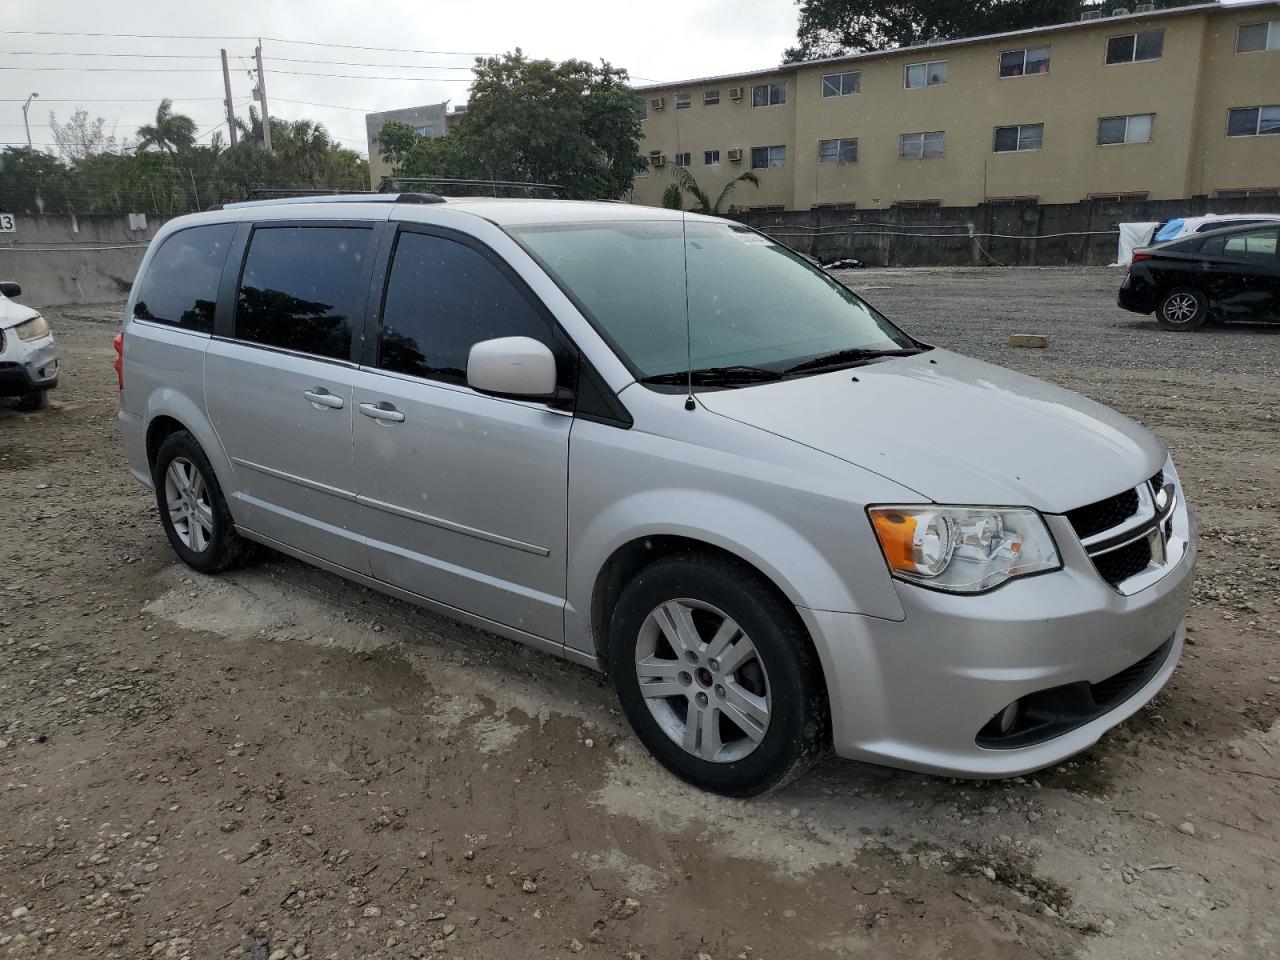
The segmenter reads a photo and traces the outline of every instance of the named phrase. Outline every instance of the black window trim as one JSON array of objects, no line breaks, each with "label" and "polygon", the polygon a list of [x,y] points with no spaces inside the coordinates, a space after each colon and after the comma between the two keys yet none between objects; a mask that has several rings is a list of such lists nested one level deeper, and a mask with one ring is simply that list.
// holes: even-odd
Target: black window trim
[{"label": "black window trim", "polygon": [[[137,317],[135,313],[136,305],[136,296],[129,312],[129,322],[175,331],[185,334],[210,339],[217,335],[219,315],[221,311],[227,268],[238,251],[239,230],[235,229],[233,233],[221,268],[215,296],[214,320],[212,329],[208,332],[182,327],[177,324]],[[147,266],[147,273],[140,277],[141,282],[134,285],[139,294],[153,266],[155,259],[174,237],[190,230],[228,225],[237,226],[233,221],[214,221],[205,223],[195,223],[175,230],[167,235],[152,254]]]},{"label": "black window trim", "polygon": [[[363,335],[363,349],[358,365],[371,373],[442,387],[462,390],[477,396],[484,396],[463,383],[440,377],[430,377],[383,369],[378,366],[378,348],[392,264],[400,236],[407,233],[425,235],[460,243],[481,255],[499,271],[544,322],[571,360],[574,397],[572,416],[630,429],[634,422],[629,412],[547,306],[512,266],[486,243],[469,233],[450,227],[413,221],[393,221],[388,223],[386,233],[375,257]],[[610,410],[594,411],[579,409],[579,399],[583,393],[578,383],[585,377],[593,379]],[[542,262],[534,258],[553,281],[563,288]],[[548,404],[538,401],[517,401],[534,403],[543,406]],[[528,254],[529,249],[512,238]]]},{"label": "black window trim", "polygon": [[[240,223],[232,243],[224,269],[215,316],[214,339],[253,348],[351,368],[358,367],[363,333],[367,326],[369,280],[376,262],[386,226],[385,222],[362,219],[283,219],[279,220],[245,221]],[[351,319],[351,354],[346,360],[238,338],[235,334],[235,316],[238,305],[238,295],[252,237],[256,230],[281,227],[320,227],[362,229],[374,231],[361,272],[360,284],[366,293]],[[233,262],[236,268],[228,269]]]}]

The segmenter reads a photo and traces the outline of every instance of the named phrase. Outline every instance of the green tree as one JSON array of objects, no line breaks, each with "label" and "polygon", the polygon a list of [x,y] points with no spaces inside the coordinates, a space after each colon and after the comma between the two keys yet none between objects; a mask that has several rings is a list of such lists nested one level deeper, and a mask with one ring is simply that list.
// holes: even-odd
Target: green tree
[{"label": "green tree", "polygon": [[426,139],[410,124],[395,120],[385,122],[374,140],[382,154],[393,166],[400,164],[411,154],[420,141]]},{"label": "green tree", "polygon": [[139,127],[138,134],[137,151],[144,151],[151,147],[157,147],[162,151],[171,155],[191,149],[195,142],[197,127],[193,119],[188,116],[173,112],[173,100],[164,97],[158,106],[154,123]]},{"label": "green tree", "polygon": [[584,61],[529,60],[520,50],[498,57],[477,59],[467,112],[453,132],[439,139],[410,141],[397,130],[392,130],[394,148],[402,155],[394,170],[400,176],[477,178],[542,182],[561,185],[569,196],[582,199],[621,198],[630,188],[639,155],[640,126],[627,73],[603,61],[599,67]]},{"label": "green tree", "polygon": [[678,166],[673,168],[675,182],[668,186],[663,196],[663,206],[674,209],[683,209],[681,191],[687,192],[694,200],[694,205],[688,208],[692,212],[712,216],[721,216],[723,203],[729,198],[739,184],[744,182],[759,187],[759,176],[753,171],[749,170],[730,180],[712,202],[709,194],[704,191],[687,168]]},{"label": "green tree", "polygon": [[25,147],[7,147],[0,154],[0,211],[30,215],[56,214],[74,212],[71,201],[72,185],[72,172],[60,158]]},{"label": "green tree", "polygon": [[[784,52],[785,61],[794,62],[857,52],[874,51],[906,46],[913,43],[1004,32],[1078,20],[1081,10],[1095,6],[1105,10],[1130,5],[1121,0],[1105,0],[1097,4],[1082,4],[1081,0],[796,0],[800,9],[797,44]],[[1178,6],[1188,0],[1156,0],[1156,7]]]}]

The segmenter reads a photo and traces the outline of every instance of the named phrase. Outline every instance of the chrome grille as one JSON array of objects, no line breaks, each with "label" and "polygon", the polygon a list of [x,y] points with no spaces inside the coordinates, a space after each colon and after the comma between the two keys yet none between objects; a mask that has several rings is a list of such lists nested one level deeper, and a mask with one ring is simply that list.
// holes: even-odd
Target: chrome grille
[{"label": "chrome grille", "polygon": [[1139,499],[1136,490],[1131,489],[1097,502],[1067,512],[1066,516],[1081,539],[1088,537],[1117,526],[1137,512],[1139,507]]},{"label": "chrome grille", "polygon": [[1166,547],[1172,531],[1172,520],[1178,493],[1172,483],[1167,485],[1163,468],[1139,486],[1100,501],[1067,512],[1066,516],[1100,575],[1109,585],[1123,593],[1128,591],[1121,585],[1154,567],[1164,567],[1168,561]]}]

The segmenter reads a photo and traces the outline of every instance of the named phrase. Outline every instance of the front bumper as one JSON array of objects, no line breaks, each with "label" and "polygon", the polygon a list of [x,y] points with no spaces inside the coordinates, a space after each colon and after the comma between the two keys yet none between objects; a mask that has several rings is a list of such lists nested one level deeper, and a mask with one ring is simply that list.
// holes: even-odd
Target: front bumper
[{"label": "front bumper", "polygon": [[[1013,581],[989,594],[961,596],[896,583],[907,616],[901,621],[806,609],[799,610],[817,642],[828,684],[835,751],[844,757],[933,773],[970,777],[1007,777],[1047,767],[1092,745],[1103,733],[1137,711],[1165,685],[1179,660],[1185,636],[1184,620],[1195,560],[1194,523],[1183,505],[1176,519],[1185,531],[1183,553],[1156,582],[1127,597],[1104,582],[1062,517],[1047,517],[1063,557],[1063,570]],[[1141,674],[1124,698],[1099,715],[1083,718],[1060,734],[1023,746],[995,748],[978,744],[980,733],[1002,709],[1019,699],[1071,684],[1112,682],[1168,643],[1158,667]]]},{"label": "front bumper", "polygon": [[56,386],[58,381],[58,356],[54,339],[50,337],[29,344],[21,342],[11,331],[6,331],[7,348],[0,357],[0,396],[22,396],[38,390],[48,390]]}]

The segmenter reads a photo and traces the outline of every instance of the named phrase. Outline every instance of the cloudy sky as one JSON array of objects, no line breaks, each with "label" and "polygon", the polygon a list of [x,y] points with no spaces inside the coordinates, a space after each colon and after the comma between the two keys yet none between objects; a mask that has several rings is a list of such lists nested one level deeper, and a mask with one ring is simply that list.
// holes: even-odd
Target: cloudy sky
[{"label": "cloudy sky", "polygon": [[63,120],[79,107],[106,118],[118,137],[132,137],[137,127],[150,119],[161,96],[173,97],[177,109],[195,118],[203,143],[224,126],[219,49],[225,47],[231,60],[233,101],[238,114],[246,117],[254,86],[248,75],[257,36],[262,36],[269,106],[276,117],[320,119],[345,145],[365,152],[363,113],[446,100],[464,102],[474,53],[499,53],[518,47],[535,57],[605,59],[630,71],[634,82],[671,80],[773,65],[794,38],[797,10],[792,0],[684,0],[680,3],[619,4],[597,0],[381,0],[359,3],[348,0],[220,0],[208,4],[184,0],[4,0],[0,28],[0,143],[25,144],[21,105],[31,91],[41,94],[30,108],[32,141],[51,150],[50,110]]}]

